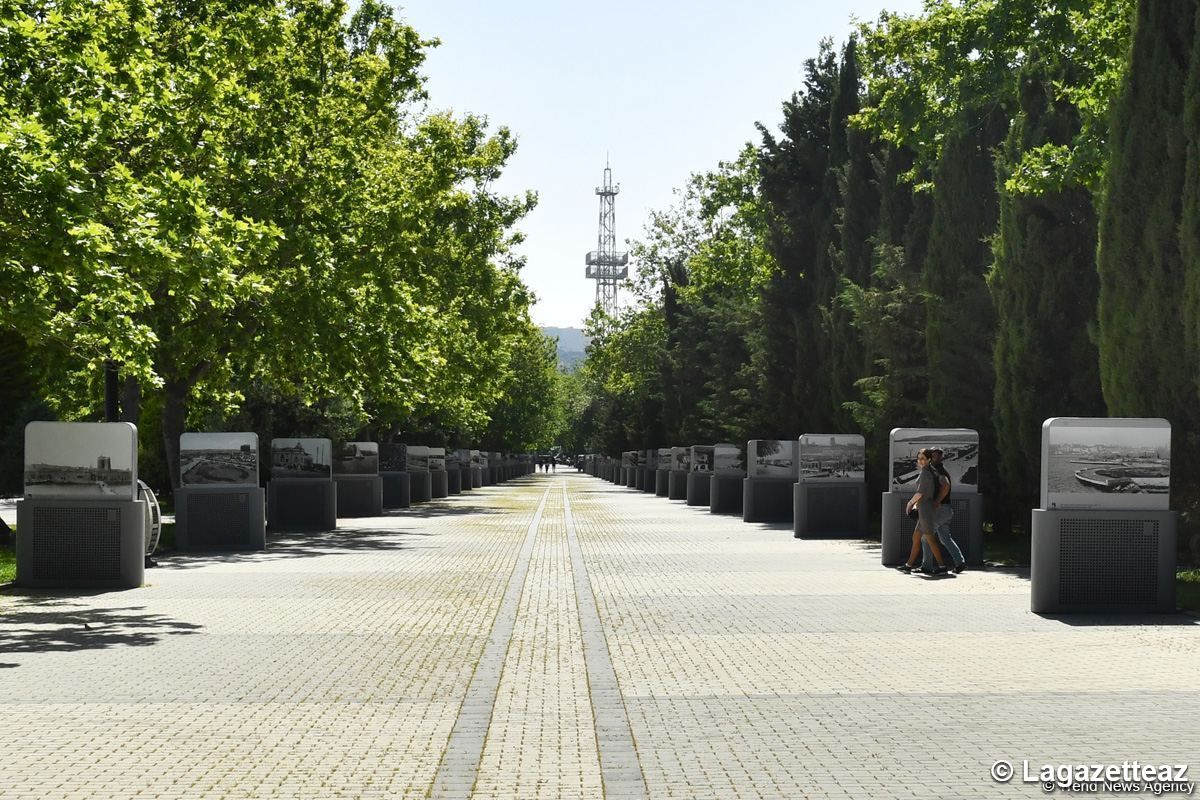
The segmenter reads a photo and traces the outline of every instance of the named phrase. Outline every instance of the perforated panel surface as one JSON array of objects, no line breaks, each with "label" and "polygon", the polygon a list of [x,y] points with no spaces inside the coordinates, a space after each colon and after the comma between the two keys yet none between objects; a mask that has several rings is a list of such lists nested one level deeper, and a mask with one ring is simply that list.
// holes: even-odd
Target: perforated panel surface
[{"label": "perforated panel surface", "polygon": [[369,515],[374,513],[374,482],[365,480],[344,480],[338,482],[337,488],[338,506],[339,515],[348,517]]},{"label": "perforated panel surface", "polygon": [[1066,606],[1155,605],[1158,601],[1157,569],[1159,544],[1159,523],[1155,520],[1123,519],[1062,519],[1059,530],[1060,563],[1059,584],[1059,601]]},{"label": "perforated panel surface", "polygon": [[274,499],[276,506],[273,512],[278,526],[285,529],[293,526],[302,528],[322,525],[326,512],[325,501],[327,497],[324,486],[310,485],[302,482],[290,483],[279,482],[275,487]]},{"label": "perforated panel surface", "polygon": [[37,507],[32,510],[32,572],[35,580],[115,581],[120,580],[120,556],[121,510],[114,507]]},{"label": "perforated panel surface", "polygon": [[251,546],[249,495],[245,492],[216,492],[191,493],[187,500],[188,528],[188,546],[196,549],[213,548],[238,548]]},{"label": "perforated panel surface", "polygon": [[861,524],[861,510],[859,504],[861,490],[851,486],[819,486],[806,488],[807,523],[808,529],[817,533],[844,533],[857,532]]}]

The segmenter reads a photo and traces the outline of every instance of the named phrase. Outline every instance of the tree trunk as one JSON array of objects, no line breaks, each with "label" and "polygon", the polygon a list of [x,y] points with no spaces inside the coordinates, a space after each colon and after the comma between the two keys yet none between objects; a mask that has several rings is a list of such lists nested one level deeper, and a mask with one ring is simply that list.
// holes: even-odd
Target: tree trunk
[{"label": "tree trunk", "polygon": [[161,420],[165,455],[172,488],[180,488],[180,453],[179,449],[180,437],[184,431],[186,420],[188,391],[184,384],[179,382],[168,382],[165,386],[164,401]]}]

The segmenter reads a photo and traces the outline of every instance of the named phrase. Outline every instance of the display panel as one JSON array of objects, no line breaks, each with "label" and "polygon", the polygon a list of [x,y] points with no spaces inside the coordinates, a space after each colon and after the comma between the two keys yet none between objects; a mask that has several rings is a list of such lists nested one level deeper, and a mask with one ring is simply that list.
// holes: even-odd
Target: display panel
[{"label": "display panel", "polygon": [[430,469],[429,464],[430,448],[423,446],[408,446],[407,451],[407,462],[409,471],[427,471]]},{"label": "display panel", "polygon": [[438,447],[436,448],[428,448],[429,453],[428,460],[428,467],[430,471],[445,471],[446,467],[446,463],[445,448]]},{"label": "display panel", "polygon": [[407,472],[407,446],[402,443],[382,443],[379,447],[379,467],[381,472]]},{"label": "display panel", "polygon": [[672,464],[671,469],[674,471],[690,471],[690,456],[692,448],[684,447],[676,447],[672,449]]},{"label": "display panel", "polygon": [[799,482],[846,481],[865,481],[865,438],[857,434],[804,434],[798,440]]},{"label": "display panel", "polygon": [[756,478],[797,479],[797,467],[795,455],[796,444],[795,440],[750,440],[747,445],[748,463],[748,477]]},{"label": "display panel", "polygon": [[363,475],[368,476],[377,475],[379,471],[379,460],[378,443],[372,442],[346,442],[339,446],[333,462],[333,472],[337,475]]},{"label": "display panel", "polygon": [[1163,418],[1069,418],[1061,417],[1045,420],[1042,431],[1041,505],[1045,509],[1169,510],[1171,425]]},{"label": "display panel", "polygon": [[717,474],[724,476],[739,476],[745,474],[742,452],[741,448],[733,444],[722,443],[714,445],[713,464],[713,471]]},{"label": "display panel", "polygon": [[690,472],[696,472],[711,473],[714,469],[714,446],[708,445],[695,445],[690,448]]},{"label": "display panel", "polygon": [[978,492],[978,470],[979,436],[976,430],[962,428],[948,429],[897,428],[891,431],[889,453],[891,468],[890,487],[892,491],[912,490],[919,474],[917,466],[917,454],[923,448],[934,448],[943,450],[943,463],[953,482],[953,492]]},{"label": "display panel", "polygon": [[656,468],[660,470],[670,470],[672,465],[672,452],[673,448],[659,448],[657,451]]},{"label": "display panel", "polygon": [[272,479],[298,479],[331,480],[332,445],[330,440],[325,438],[278,438],[272,440],[272,458],[271,475]]},{"label": "display panel", "polygon": [[24,492],[27,497],[99,498],[108,497],[130,500],[136,499],[137,465],[137,429],[131,423],[30,422],[25,429]]},{"label": "display panel", "polygon": [[183,433],[180,438],[180,482],[185,486],[208,485],[229,485],[258,486],[259,480],[258,435],[252,432],[216,433]]}]

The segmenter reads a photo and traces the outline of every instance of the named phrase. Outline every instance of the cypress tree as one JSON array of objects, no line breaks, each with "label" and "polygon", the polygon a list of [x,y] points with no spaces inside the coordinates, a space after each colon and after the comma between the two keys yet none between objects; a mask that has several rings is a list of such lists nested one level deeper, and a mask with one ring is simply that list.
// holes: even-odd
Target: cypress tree
[{"label": "cypress tree", "polygon": [[1077,184],[1036,196],[1003,189],[1004,184],[1025,151],[1043,144],[1068,144],[1079,129],[1079,113],[1066,102],[1052,100],[1053,80],[1063,75],[1047,75],[1035,66],[1024,75],[1020,87],[1020,112],[1010,130],[1002,155],[997,160],[1000,223],[993,245],[994,262],[987,279],[996,308],[994,423],[997,437],[1000,476],[1010,498],[1028,502],[1037,492],[1042,421],[1051,416],[1091,416],[1103,414],[1097,352],[1087,329],[1094,324],[1098,282],[1095,268],[1096,216],[1091,192]]},{"label": "cypress tree", "polygon": [[[1200,2],[1197,5],[1192,47],[1190,55],[1188,79],[1185,88],[1183,124],[1187,137],[1186,161],[1183,178],[1183,204],[1180,231],[1184,273],[1184,300],[1182,312],[1184,327],[1185,364],[1200,364]],[[1193,372],[1193,402],[1200,399],[1200,369]],[[1192,433],[1200,438],[1200,429]]]},{"label": "cypress tree", "polygon": [[1138,3],[1128,69],[1113,111],[1109,168],[1099,229],[1098,269],[1100,282],[1097,338],[1103,394],[1109,413],[1118,416],[1163,416],[1188,430],[1196,430],[1196,364],[1181,358],[1185,339],[1180,304],[1185,285],[1180,235],[1188,137],[1182,108],[1196,26],[1196,0],[1169,2],[1143,0]]}]

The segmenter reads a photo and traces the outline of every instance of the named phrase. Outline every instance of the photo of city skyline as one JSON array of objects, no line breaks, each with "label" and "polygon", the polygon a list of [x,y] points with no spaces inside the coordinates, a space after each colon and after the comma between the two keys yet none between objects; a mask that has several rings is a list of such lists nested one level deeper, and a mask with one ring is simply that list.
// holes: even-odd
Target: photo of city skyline
[{"label": "photo of city skyline", "polygon": [[136,496],[136,427],[125,423],[30,422],[25,428],[24,493],[27,497],[116,497],[133,500]]},{"label": "photo of city skyline", "polygon": [[891,466],[891,477],[890,486],[892,491],[911,491],[919,474],[917,466],[917,453],[924,448],[939,449],[943,451],[943,464],[951,479],[955,491],[978,492],[979,433],[970,429],[944,429],[898,428],[891,431],[889,454]]},{"label": "photo of city skyline", "polygon": [[182,434],[180,440],[180,482],[184,486],[207,485],[246,485],[257,486],[259,482],[258,437],[254,432],[236,433],[204,433],[195,432]]},{"label": "photo of city skyline", "polygon": [[865,438],[857,434],[805,434],[800,437],[798,443],[799,481],[865,480]]},{"label": "photo of city skyline", "polygon": [[1104,420],[1050,419],[1043,428],[1042,508],[1169,509],[1171,459],[1170,455],[1171,427],[1162,420]]}]

